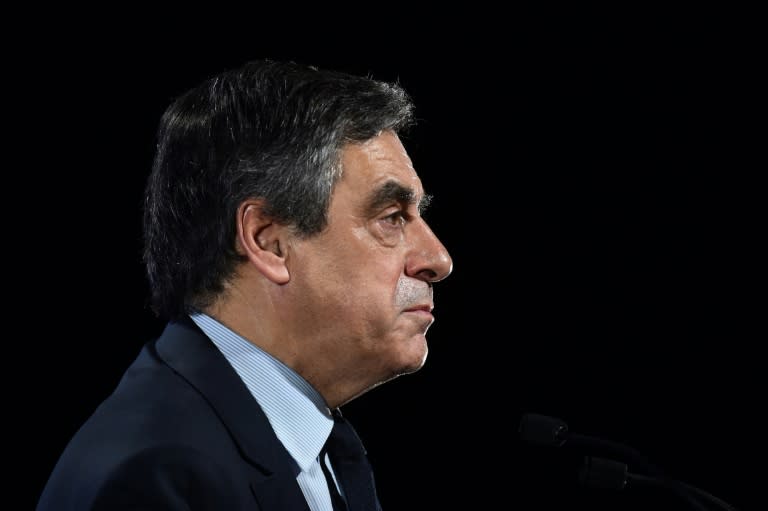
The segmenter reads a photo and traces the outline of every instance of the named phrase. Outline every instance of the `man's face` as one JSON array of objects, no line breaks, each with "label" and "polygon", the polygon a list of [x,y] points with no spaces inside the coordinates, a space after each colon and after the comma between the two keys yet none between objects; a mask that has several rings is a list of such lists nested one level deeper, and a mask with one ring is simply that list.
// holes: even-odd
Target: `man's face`
[{"label": "man's face", "polygon": [[400,375],[418,370],[424,363],[427,353],[426,332],[434,320],[431,311],[433,307],[432,283],[447,277],[452,269],[452,261],[446,249],[421,217],[420,207],[425,200],[422,185],[402,144],[394,133],[385,132],[365,143],[347,145],[342,154],[342,176],[335,187],[329,208],[328,225],[323,232],[308,239],[296,241],[295,261],[289,262],[292,282],[300,292],[294,295],[299,301],[302,337],[313,339],[313,344],[328,354],[339,377],[360,382],[363,389]]}]

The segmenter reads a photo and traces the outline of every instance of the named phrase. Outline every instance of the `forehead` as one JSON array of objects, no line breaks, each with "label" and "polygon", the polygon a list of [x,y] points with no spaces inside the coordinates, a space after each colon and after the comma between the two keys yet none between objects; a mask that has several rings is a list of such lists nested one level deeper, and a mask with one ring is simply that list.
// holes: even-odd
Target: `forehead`
[{"label": "forehead", "polygon": [[372,189],[393,181],[411,190],[418,196],[423,195],[422,184],[405,149],[396,134],[387,131],[362,143],[348,144],[342,151],[342,174],[338,185],[354,188],[361,192],[365,189]]}]

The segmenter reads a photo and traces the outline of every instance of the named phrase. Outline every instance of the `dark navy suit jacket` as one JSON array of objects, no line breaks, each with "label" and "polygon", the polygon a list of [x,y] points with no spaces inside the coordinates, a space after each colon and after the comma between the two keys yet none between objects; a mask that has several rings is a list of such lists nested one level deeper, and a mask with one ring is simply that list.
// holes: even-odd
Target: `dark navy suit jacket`
[{"label": "dark navy suit jacket", "polygon": [[147,344],[126,372],[115,391],[104,401],[70,441],[54,469],[38,503],[37,511],[130,510],[253,510],[310,511],[296,480],[298,468],[273,431],[266,417],[242,381],[217,348],[191,320],[169,324],[158,339]]}]

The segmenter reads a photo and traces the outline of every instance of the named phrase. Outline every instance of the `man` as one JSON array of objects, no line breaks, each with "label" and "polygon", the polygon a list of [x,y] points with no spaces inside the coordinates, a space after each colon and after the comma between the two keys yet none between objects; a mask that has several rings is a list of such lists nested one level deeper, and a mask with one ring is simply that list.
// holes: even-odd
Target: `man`
[{"label": "man", "polygon": [[146,345],[114,391],[75,435],[58,462],[38,503],[38,510],[175,509],[357,511],[380,509],[372,474],[361,445],[338,408],[383,382],[420,369],[427,355],[426,333],[433,321],[433,284],[451,274],[453,261],[420,214],[429,200],[398,135],[413,122],[411,101],[399,86],[288,62],[255,61],[216,76],[178,98],[161,118],[154,166],[146,187],[144,255],[154,311],[169,322],[159,339]]}]

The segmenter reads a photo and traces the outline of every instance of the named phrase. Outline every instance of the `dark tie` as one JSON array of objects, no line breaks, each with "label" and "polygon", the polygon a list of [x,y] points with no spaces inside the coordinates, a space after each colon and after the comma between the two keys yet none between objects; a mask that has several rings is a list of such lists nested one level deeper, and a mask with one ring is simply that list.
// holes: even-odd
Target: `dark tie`
[{"label": "dark tie", "polygon": [[345,502],[339,493],[332,474],[330,472],[326,464],[325,456],[327,452],[328,445],[327,442],[320,453],[320,464],[327,482],[332,503],[333,511],[347,511],[347,507]]},{"label": "dark tie", "polygon": [[[340,411],[333,410],[334,424],[332,431],[321,454],[321,466],[325,474],[333,502],[334,510],[343,511],[375,511],[379,510],[372,470],[367,458],[365,450],[359,437],[352,427],[341,415]],[[337,480],[346,498],[346,506],[336,490],[332,477],[325,465],[323,454],[327,451]]]}]

